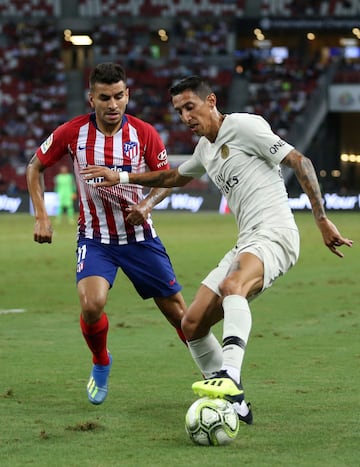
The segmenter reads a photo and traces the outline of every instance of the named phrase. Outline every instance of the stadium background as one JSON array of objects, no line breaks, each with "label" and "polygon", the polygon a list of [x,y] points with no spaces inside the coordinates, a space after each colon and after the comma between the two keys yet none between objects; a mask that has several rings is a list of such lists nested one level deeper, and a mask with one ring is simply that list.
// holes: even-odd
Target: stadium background
[{"label": "stadium background", "polygon": [[[329,209],[360,209],[360,48],[360,2],[353,0],[311,1],[271,0],[179,0],[175,1],[151,0],[80,0],[69,2],[62,0],[0,0],[0,212],[29,211],[29,204],[26,192],[25,167],[35,149],[57,125],[78,114],[87,111],[87,78],[92,65],[104,61],[122,62],[128,71],[130,92],[129,112],[153,124],[163,137],[174,165],[190,154],[196,141],[181,123],[171,107],[167,90],[174,80],[191,73],[201,74],[212,82],[219,99],[219,107],[223,112],[248,111],[263,115],[277,133],[313,159]],[[191,209],[200,200],[203,209],[218,209],[221,197],[205,177],[174,194],[174,199],[163,208]],[[309,208],[297,183],[291,173],[283,172],[294,209]],[[52,192],[56,166],[46,172],[46,190]],[[87,35],[92,40],[90,45],[75,45],[76,35]]]}]

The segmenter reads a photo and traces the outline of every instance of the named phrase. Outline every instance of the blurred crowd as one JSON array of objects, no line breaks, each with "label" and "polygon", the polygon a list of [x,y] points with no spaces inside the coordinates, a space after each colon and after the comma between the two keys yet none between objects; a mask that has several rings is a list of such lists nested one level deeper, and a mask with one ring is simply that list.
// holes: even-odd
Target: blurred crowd
[{"label": "blurred crowd", "polygon": [[[327,65],[313,57],[310,61],[295,50],[289,50],[289,55],[280,61],[249,49],[242,51],[243,60],[239,61],[235,56],[234,18],[226,15],[218,17],[208,16],[200,17],[181,15],[171,20],[170,40],[164,45],[159,45],[147,20],[125,23],[121,20],[95,21],[93,28],[92,63],[86,63],[82,70],[84,87],[86,91],[88,74],[93,64],[109,60],[123,62],[128,72],[130,92],[129,112],[153,124],[158,130],[167,146],[169,155],[190,154],[197,139],[180,122],[170,103],[168,88],[177,79],[189,74],[199,74],[210,80],[219,99],[219,108],[225,113],[229,105],[230,93],[235,74],[235,61],[241,62],[241,69],[248,84],[248,95],[245,105],[238,110],[262,114],[281,136],[285,137],[297,115],[304,109]],[[0,59],[1,77],[0,100],[0,192],[26,191],[25,167],[35,150],[54,128],[69,118],[67,103],[66,65],[64,61],[64,44],[62,32],[57,29],[56,15],[61,13],[61,1],[29,0],[21,3],[21,8],[32,7],[37,14],[30,20],[6,20],[8,6],[0,4],[0,12],[3,16],[0,25]],[[192,4],[204,9],[216,3],[223,5],[225,11],[236,11],[241,16],[246,1],[222,1],[177,2],[184,6]],[[303,12],[311,14],[324,11],[324,1],[291,2],[286,2],[286,12],[295,15],[301,2]],[[345,63],[336,80],[359,79],[359,62]],[[115,5],[112,0],[105,2],[92,2],[79,0],[79,8],[83,15],[92,15],[94,8]],[[263,15],[275,14],[281,2],[262,0]],[[172,2],[152,1],[134,2],[138,5],[166,9]],[[332,10],[346,7],[346,2],[325,2]],[[135,3],[118,1],[116,5],[122,8]],[[86,109],[86,92],[82,98]]]},{"label": "blurred crowd", "polygon": [[3,178],[16,185],[20,191],[26,189],[24,175],[25,165],[33,154],[37,146],[56,125],[64,121],[66,117],[66,97],[65,74],[61,58],[60,42],[56,31],[52,23],[44,20],[33,24],[25,22],[10,21],[1,25],[0,67],[1,71],[0,137],[0,168]]}]

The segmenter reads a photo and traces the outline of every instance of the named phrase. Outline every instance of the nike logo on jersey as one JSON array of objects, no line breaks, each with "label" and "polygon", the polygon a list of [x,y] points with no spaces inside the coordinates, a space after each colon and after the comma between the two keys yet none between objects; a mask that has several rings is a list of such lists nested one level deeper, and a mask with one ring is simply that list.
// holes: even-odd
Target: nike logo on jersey
[{"label": "nike logo on jersey", "polygon": [[79,152],[80,151],[88,149],[92,149],[92,147],[90,146],[83,145],[85,146],[83,146],[79,145],[78,148]]}]

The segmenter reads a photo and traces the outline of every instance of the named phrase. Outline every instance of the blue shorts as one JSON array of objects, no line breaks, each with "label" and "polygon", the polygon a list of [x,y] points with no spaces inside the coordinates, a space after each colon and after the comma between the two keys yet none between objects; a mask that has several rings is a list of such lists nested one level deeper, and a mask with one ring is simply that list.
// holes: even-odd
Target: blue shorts
[{"label": "blue shorts", "polygon": [[140,242],[121,245],[104,244],[92,239],[82,239],[78,241],[77,256],[77,268],[76,276],[77,282],[86,277],[93,276],[99,276],[105,278],[112,288],[119,267],[130,280],[133,284],[139,295],[144,299],[155,297],[168,297],[178,292],[183,288],[177,281],[170,259],[159,237]]}]

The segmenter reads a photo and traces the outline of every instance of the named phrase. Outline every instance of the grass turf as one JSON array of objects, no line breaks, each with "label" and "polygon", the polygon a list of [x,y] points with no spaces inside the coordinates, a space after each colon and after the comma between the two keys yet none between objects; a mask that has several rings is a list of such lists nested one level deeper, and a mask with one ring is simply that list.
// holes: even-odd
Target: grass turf
[{"label": "grass turf", "polygon": [[[340,260],[326,249],[310,213],[296,214],[301,234],[301,256],[297,265],[252,304],[253,327],[244,364],[243,375],[247,397],[253,404],[255,422],[251,427],[242,425],[238,438],[229,447],[196,447],[188,439],[184,430],[184,414],[195,398],[191,391],[191,384],[199,375],[185,348],[151,301],[142,301],[120,271],[106,307],[110,321],[109,346],[114,358],[108,400],[98,408],[88,403],[85,388],[91,365],[89,353],[79,330],[79,308],[74,279],[75,251],[75,226],[56,225],[53,245],[39,245],[32,241],[33,219],[27,215],[1,215],[0,244],[2,275],[0,286],[0,310],[25,309],[23,313],[0,314],[0,354],[2,365],[0,384],[0,461],[2,466],[90,466],[97,467],[234,465],[267,466],[357,466],[359,455],[359,310],[360,294],[358,284],[359,262],[359,219],[357,213],[329,214],[341,232],[356,241],[352,249],[343,248],[346,257]],[[201,279],[235,242],[236,230],[233,217],[213,214],[154,213],[157,229],[170,255],[186,300],[189,304]],[[221,325],[214,329],[220,337]]]}]

